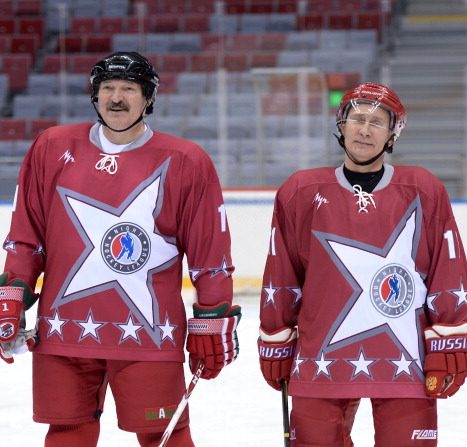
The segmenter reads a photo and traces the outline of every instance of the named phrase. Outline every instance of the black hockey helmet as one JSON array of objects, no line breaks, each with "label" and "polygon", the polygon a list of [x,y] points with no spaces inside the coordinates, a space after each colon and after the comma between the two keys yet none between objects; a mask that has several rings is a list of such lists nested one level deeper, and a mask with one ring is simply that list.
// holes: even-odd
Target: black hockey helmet
[{"label": "black hockey helmet", "polygon": [[99,84],[104,80],[117,79],[121,79],[136,82],[142,85],[144,97],[149,101],[146,111],[146,115],[152,113],[155,97],[160,80],[151,63],[144,57],[136,52],[115,52],[96,63],[92,69],[90,80],[92,87],[92,91],[91,98],[92,102],[97,103],[98,97]]}]

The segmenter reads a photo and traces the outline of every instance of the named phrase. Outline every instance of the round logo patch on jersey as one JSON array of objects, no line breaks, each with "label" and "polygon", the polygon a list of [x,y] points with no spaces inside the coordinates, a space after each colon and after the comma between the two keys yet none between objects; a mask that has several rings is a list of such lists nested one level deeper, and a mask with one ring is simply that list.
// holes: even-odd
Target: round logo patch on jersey
[{"label": "round logo patch on jersey", "polygon": [[134,273],[139,270],[145,265],[149,258],[150,248],[150,240],[146,232],[140,227],[131,223],[122,223],[113,226],[105,233],[101,243],[101,254],[106,264],[113,270],[119,273],[126,274]]},{"label": "round logo patch on jersey", "polygon": [[396,318],[406,313],[410,308],[414,300],[414,282],[412,276],[403,266],[395,264],[391,264],[379,270],[372,279],[370,293],[371,300],[377,310],[382,314],[391,318]]}]

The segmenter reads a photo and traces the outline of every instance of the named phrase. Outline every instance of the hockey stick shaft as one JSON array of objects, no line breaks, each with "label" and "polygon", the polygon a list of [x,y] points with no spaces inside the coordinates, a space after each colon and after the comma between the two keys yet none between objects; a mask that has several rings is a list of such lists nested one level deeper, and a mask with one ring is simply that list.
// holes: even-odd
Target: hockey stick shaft
[{"label": "hockey stick shaft", "polygon": [[289,417],[288,400],[287,381],[283,380],[281,383],[282,399],[282,412],[283,420],[284,442],[284,447],[290,447],[290,426]]},{"label": "hockey stick shaft", "polygon": [[174,429],[184,410],[188,403],[188,401],[204,369],[204,363],[200,361],[197,366],[197,367],[189,384],[185,393],[182,398],[167,427],[164,432],[158,447],[165,447]]}]

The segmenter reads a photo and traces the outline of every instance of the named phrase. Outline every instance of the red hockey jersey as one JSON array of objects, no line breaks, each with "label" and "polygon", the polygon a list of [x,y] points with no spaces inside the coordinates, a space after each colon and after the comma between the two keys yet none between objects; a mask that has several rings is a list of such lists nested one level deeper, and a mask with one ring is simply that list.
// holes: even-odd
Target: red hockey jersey
[{"label": "red hockey jersey", "polygon": [[341,167],[301,171],[291,176],[281,187],[276,196],[272,224],[270,247],[264,272],[260,314],[261,325],[268,333],[283,327],[298,326],[299,335],[289,390],[295,396],[326,398],[393,397],[425,397],[423,367],[424,355],[423,328],[436,322],[452,323],[466,320],[467,313],[467,270],[465,254],[445,187],[434,176],[422,168],[385,166],[384,175],[371,195],[348,183]]},{"label": "red hockey jersey", "polygon": [[38,331],[40,342],[36,352],[70,356],[138,360],[183,361],[186,330],[186,317],[181,294],[183,259],[185,254],[199,302],[206,305],[232,301],[232,270],[229,230],[219,181],[212,162],[205,152],[194,143],[147,129],[144,134],[123,151],[115,155],[104,154],[100,147],[98,125],[79,124],[46,129],[33,144],[22,165],[10,232],[3,246],[8,252],[4,270],[34,286],[39,275],[44,271],[44,280],[38,306]]}]

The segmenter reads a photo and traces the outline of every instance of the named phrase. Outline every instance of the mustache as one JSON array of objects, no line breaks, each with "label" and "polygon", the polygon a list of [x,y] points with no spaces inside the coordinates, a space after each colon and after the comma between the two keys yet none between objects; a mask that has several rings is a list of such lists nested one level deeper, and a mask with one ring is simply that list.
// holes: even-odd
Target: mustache
[{"label": "mustache", "polygon": [[111,102],[107,107],[107,110],[116,111],[127,111],[129,110],[128,106],[125,103],[121,102],[115,103]]}]

